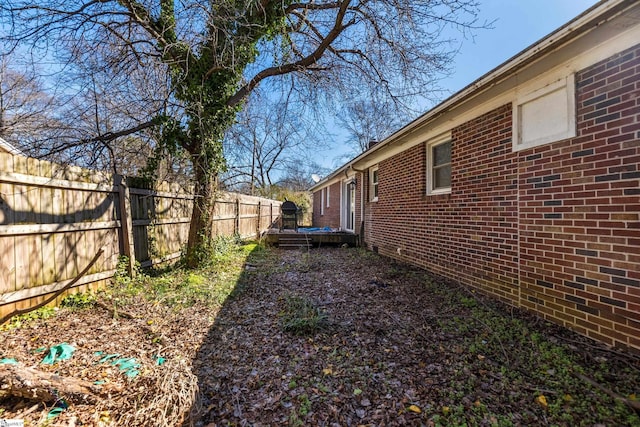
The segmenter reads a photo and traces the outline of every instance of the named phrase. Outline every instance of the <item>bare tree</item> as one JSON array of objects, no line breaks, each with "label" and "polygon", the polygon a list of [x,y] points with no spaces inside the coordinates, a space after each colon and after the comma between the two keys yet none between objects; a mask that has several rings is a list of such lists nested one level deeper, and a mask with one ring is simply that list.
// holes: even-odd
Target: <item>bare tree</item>
[{"label": "bare tree", "polygon": [[18,62],[17,56],[0,56],[0,136],[23,149],[28,146],[30,141],[42,137],[51,126],[54,119],[50,112],[54,109],[54,98],[46,90],[33,64],[26,62]]},{"label": "bare tree", "polygon": [[[28,155],[38,158],[45,158],[65,164],[72,163],[122,174],[136,174],[145,168],[148,158],[153,155],[157,135],[151,133],[132,135],[124,132],[122,137],[106,143],[103,137],[126,128],[131,120],[147,120],[149,115],[160,110],[168,98],[167,85],[158,87],[155,80],[149,77],[149,67],[131,72],[109,75],[94,64],[79,63],[76,68],[65,73],[45,73],[29,60],[29,55],[13,55],[0,57],[0,135],[11,141]],[[141,75],[137,71],[145,71],[147,75]],[[155,106],[147,105],[155,100]]]},{"label": "bare tree", "polygon": [[277,186],[291,191],[300,192],[306,192],[316,183],[313,179],[313,175],[326,176],[331,170],[322,167],[312,160],[310,158],[309,160],[292,164],[290,168],[282,175],[276,184]]},{"label": "bare tree", "polygon": [[173,104],[180,106],[176,113],[161,111],[146,119],[132,118],[127,129],[105,132],[82,141],[108,143],[127,134],[162,125],[164,144],[178,146],[188,152],[193,166],[196,194],[187,250],[187,262],[197,264],[196,249],[211,236],[213,203],[219,175],[225,165],[222,145],[223,135],[233,123],[246,98],[260,85],[267,82],[293,84],[297,96],[310,102],[321,100],[323,95],[351,90],[382,90],[395,102],[404,102],[407,96],[428,93],[434,73],[441,71],[450,60],[450,51],[442,35],[443,28],[452,25],[464,30],[475,26],[477,4],[475,0],[398,1],[394,0],[329,0],[325,1],[219,0],[209,2],[162,0],[45,0],[34,3],[24,0],[14,0],[0,4],[1,19],[10,30],[5,42],[28,44],[46,57],[56,57],[69,67],[73,64],[90,63],[97,56],[104,71],[112,76],[150,67],[164,71],[170,84]]},{"label": "bare tree", "polygon": [[367,100],[360,100],[345,105],[337,116],[337,121],[347,132],[348,136],[348,140],[354,148],[354,154],[359,154],[367,150],[372,142],[378,142],[389,136],[392,132],[400,127],[402,123],[406,123],[412,116],[407,112],[397,108],[392,103],[383,101],[379,102]]},{"label": "bare tree", "polygon": [[[145,67],[127,67],[115,72],[113,65],[105,69],[103,64],[107,61],[96,54],[91,62],[84,62],[76,67],[71,74],[73,81],[80,81],[84,83],[75,93],[67,108],[64,115],[76,124],[53,142],[49,142],[50,150],[63,152],[72,147],[77,150],[78,140],[88,142],[84,145],[91,149],[89,156],[85,156],[86,165],[104,169],[110,169],[117,173],[128,175],[140,175],[151,165],[158,167],[161,159],[156,157],[160,154],[167,154],[162,136],[162,128],[157,126],[146,127],[145,123],[151,118],[167,113],[176,114],[176,109],[170,105],[170,86],[164,69],[159,69],[155,64]],[[143,127],[139,132],[127,133],[128,127]],[[124,129],[123,135],[117,138],[110,138]],[[68,82],[62,82],[63,86],[72,87]],[[124,67],[119,63],[116,67]]]},{"label": "bare tree", "polygon": [[265,93],[258,97],[253,97],[239,114],[235,123],[226,134],[224,142],[225,156],[227,163],[227,171],[220,176],[224,187],[237,189],[253,194],[268,195],[270,188],[279,177],[303,163],[308,150],[321,148],[324,144],[318,137],[320,130],[317,122],[310,120],[304,112],[304,106],[296,103],[270,99]]}]

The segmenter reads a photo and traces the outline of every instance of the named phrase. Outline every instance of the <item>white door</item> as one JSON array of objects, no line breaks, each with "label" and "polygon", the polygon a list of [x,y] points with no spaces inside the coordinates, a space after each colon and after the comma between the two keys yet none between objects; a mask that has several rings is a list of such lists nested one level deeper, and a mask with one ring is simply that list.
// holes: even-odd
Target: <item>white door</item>
[{"label": "white door", "polygon": [[349,183],[345,184],[346,203],[344,204],[345,208],[345,229],[353,232],[355,228],[355,193],[356,193],[354,185],[347,184]]}]

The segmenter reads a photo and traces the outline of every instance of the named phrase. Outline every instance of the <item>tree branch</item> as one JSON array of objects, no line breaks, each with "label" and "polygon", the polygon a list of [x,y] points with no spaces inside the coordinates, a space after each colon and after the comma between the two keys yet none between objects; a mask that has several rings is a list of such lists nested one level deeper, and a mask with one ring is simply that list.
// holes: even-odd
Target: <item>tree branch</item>
[{"label": "tree branch", "polygon": [[278,66],[270,67],[263,70],[256,74],[247,84],[242,87],[227,101],[227,105],[232,107],[238,104],[263,80],[269,77],[286,74],[300,70],[310,66],[317,62],[324,54],[331,45],[350,24],[342,24],[351,0],[342,0],[332,28],[313,52],[305,57],[295,62]]},{"label": "tree branch", "polygon": [[107,143],[116,139],[120,137],[129,135],[154,126],[158,125],[157,120],[150,120],[132,128],[131,128],[116,132],[108,132],[104,134],[91,138],[80,140],[78,144],[87,144],[95,142]]}]

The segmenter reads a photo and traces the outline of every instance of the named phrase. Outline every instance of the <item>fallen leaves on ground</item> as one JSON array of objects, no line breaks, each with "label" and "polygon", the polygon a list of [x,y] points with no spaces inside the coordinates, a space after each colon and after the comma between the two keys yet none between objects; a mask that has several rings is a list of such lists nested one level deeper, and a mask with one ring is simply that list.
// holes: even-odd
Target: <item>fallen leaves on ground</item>
[{"label": "fallen leaves on ground", "polygon": [[[640,363],[630,355],[608,350],[584,338],[515,310],[509,310],[461,287],[436,281],[424,272],[358,249],[323,248],[306,251],[269,250],[269,255],[250,260],[252,266],[241,276],[239,289],[218,308],[197,305],[180,311],[142,301],[127,309],[135,318],[114,318],[107,310],[62,311],[55,317],[0,334],[1,357],[14,358],[27,365],[56,370],[60,375],[123,384],[123,392],[96,406],[72,405],[47,425],[68,425],[71,418],[76,425],[131,425],[132,412],[154,407],[153,401],[171,397],[174,411],[196,426],[251,425],[328,426],[473,425],[632,425],[640,420],[630,407],[584,382],[576,374],[587,376],[621,397],[639,393]],[[302,299],[324,320],[296,334],[283,326],[283,314],[292,298]],[[6,399],[0,403],[0,418],[24,417],[36,425],[48,408],[33,409],[34,402]],[[95,351],[134,358],[141,364],[139,377],[128,379],[112,366],[96,363]],[[77,349],[72,358],[48,367],[40,365],[43,356],[34,350],[66,342]],[[167,361],[160,366],[156,362],[159,355]],[[197,384],[197,396],[190,385]]]}]

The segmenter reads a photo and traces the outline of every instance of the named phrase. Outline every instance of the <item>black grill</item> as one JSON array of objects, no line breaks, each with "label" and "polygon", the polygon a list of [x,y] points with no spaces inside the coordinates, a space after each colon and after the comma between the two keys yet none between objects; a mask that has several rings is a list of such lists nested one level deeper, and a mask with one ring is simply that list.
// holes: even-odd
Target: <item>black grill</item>
[{"label": "black grill", "polygon": [[297,231],[298,225],[298,215],[299,209],[294,202],[288,201],[284,201],[281,206],[281,225],[280,229],[292,229]]}]

